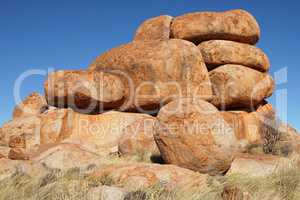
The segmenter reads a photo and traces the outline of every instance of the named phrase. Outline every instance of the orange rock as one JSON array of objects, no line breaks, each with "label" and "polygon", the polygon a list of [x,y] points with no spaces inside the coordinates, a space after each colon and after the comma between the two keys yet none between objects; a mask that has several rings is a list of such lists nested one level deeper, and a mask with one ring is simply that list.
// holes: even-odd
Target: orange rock
[{"label": "orange rock", "polygon": [[40,142],[39,138],[40,134],[40,132],[41,120],[39,115],[35,116],[19,117],[5,123],[0,129],[1,134],[1,142],[3,146],[7,146],[24,148],[29,151],[39,146]]},{"label": "orange rock", "polygon": [[8,146],[11,148],[26,148],[26,143],[25,136],[23,135],[18,136],[14,135],[12,137],[11,135],[9,141]]},{"label": "orange rock", "polygon": [[36,163],[41,164],[48,167],[48,168],[65,170],[75,168],[77,167],[81,169],[86,169],[90,166],[100,164],[103,159],[96,154],[88,151],[82,148],[78,145],[72,144],[66,144],[62,143],[57,145],[45,145],[33,154],[31,157],[32,162]]},{"label": "orange rock", "polygon": [[[61,142],[77,144],[92,152],[103,155],[105,155],[118,152],[118,144],[121,137],[124,133],[124,129],[128,126],[137,122],[153,118],[148,114],[129,113],[112,111],[97,115],[88,115],[77,113],[69,109],[57,109],[46,113],[42,116],[41,137],[40,135],[42,145],[47,144],[57,144]],[[130,129],[127,131],[135,131]]]},{"label": "orange rock", "polygon": [[204,173],[208,173],[213,175],[218,174],[222,174],[228,170],[239,145],[233,129],[228,125],[219,112],[213,105],[202,100],[183,99],[179,99],[168,104],[161,109],[158,115],[159,125],[158,129],[155,135],[155,139],[165,163],[173,164]]},{"label": "orange rock", "polygon": [[251,44],[255,44],[259,40],[260,34],[260,29],[258,24],[253,16],[249,13],[243,10],[232,10],[224,12],[199,12],[186,14],[178,17],[174,18],[171,28],[172,37],[186,40],[191,41],[197,44],[203,41],[210,40],[229,40]]},{"label": "orange rock", "polygon": [[12,148],[9,153],[8,156],[9,159],[16,160],[29,160],[30,156],[29,155],[25,150],[26,149],[20,148]]},{"label": "orange rock", "polygon": [[175,98],[185,96],[195,96],[205,98],[211,98],[212,91],[206,67],[203,61],[201,54],[195,45],[187,41],[172,39],[173,40],[161,41],[133,42],[110,50],[100,56],[91,64],[89,69],[93,71],[108,71],[122,75],[127,86],[127,90],[125,94],[126,98],[126,102],[123,106],[123,110],[137,110],[141,112],[145,112],[149,110],[155,113],[157,108]]},{"label": "orange rock", "polygon": [[276,122],[275,111],[272,106],[272,105],[268,103],[264,105],[260,105],[257,109],[252,112],[240,111],[222,111],[220,112],[223,117],[228,124],[234,129],[236,137],[241,143],[241,148],[247,148],[252,145],[258,145],[262,147],[267,143],[275,145],[278,140],[280,135],[278,131],[278,133],[274,132],[274,138],[270,137],[266,135],[267,129],[270,131],[276,131],[278,127],[277,128]]},{"label": "orange rock", "polygon": [[97,171],[89,175],[97,178],[105,177],[110,180],[112,185],[121,185],[125,188],[129,190],[136,190],[142,188],[147,188],[153,186],[157,184],[163,184],[166,188],[170,189],[174,189],[176,188],[182,190],[186,189],[190,191],[194,189],[200,190],[208,188],[208,180],[209,176],[197,173],[190,170],[171,165],[146,164],[144,163],[135,163],[131,164],[125,164],[113,165],[101,168]]},{"label": "orange rock", "polygon": [[34,116],[40,114],[45,110],[46,110],[48,106],[46,101],[45,97],[39,94],[34,92],[35,93],[30,94],[26,99],[17,106],[15,108],[13,114],[13,118],[16,118],[30,116]]},{"label": "orange rock", "polygon": [[46,97],[49,104],[61,108],[68,107],[72,108],[78,112],[85,113],[93,113],[102,112],[107,109],[117,108],[123,104],[124,92],[124,86],[119,77],[108,73],[100,72],[96,72],[80,70],[70,70],[66,71],[58,71],[50,74],[44,86],[45,90]]},{"label": "orange rock", "polygon": [[138,155],[142,154],[151,156],[148,158],[150,159],[158,158],[160,155],[160,153],[154,140],[153,136],[155,132],[155,123],[157,122],[156,118],[148,116],[150,117],[146,118],[143,118],[131,124],[125,128],[121,137],[119,141],[118,149],[121,154],[126,156],[129,155]]},{"label": "orange rock", "polygon": [[156,17],[147,20],[142,23],[137,30],[134,39],[135,41],[139,41],[158,40],[168,40],[170,37],[170,28],[173,17],[167,15],[164,15]]},{"label": "orange rock", "polygon": [[271,174],[282,168],[280,167],[282,167],[290,161],[286,158],[270,155],[255,155],[243,154],[239,154],[234,160],[229,170],[226,174],[226,176],[237,174],[247,176],[257,177],[266,176]]},{"label": "orange rock", "polygon": [[272,95],[274,88],[274,82],[271,76],[267,74],[254,70],[244,66],[227,64],[219,67],[209,72],[210,77],[213,87],[213,91],[215,96],[212,101],[214,105],[223,110],[226,110],[230,108],[254,108],[262,102],[263,100]]},{"label": "orange rock", "polygon": [[230,64],[237,64],[245,66],[264,72],[268,71],[270,65],[269,60],[266,54],[260,49],[254,46],[237,42],[222,40],[212,40],[201,43],[198,47],[201,51],[203,57],[207,67],[210,69],[212,69],[221,65]]}]

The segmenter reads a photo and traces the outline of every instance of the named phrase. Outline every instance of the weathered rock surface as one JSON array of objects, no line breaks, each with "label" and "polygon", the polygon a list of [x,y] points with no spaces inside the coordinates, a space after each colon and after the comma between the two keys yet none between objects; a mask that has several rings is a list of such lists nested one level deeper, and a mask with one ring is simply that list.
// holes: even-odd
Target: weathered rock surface
[{"label": "weathered rock surface", "polygon": [[88,151],[82,148],[78,145],[60,143],[62,144],[54,145],[44,146],[38,151],[33,154],[31,158],[32,162],[41,164],[48,167],[48,168],[65,170],[75,168],[86,169],[90,166],[99,164],[103,159],[96,154]]},{"label": "weathered rock surface", "polygon": [[[77,113],[69,109],[58,109],[56,110],[50,111],[42,117],[41,138],[41,144],[57,144],[61,142],[68,143],[77,144],[92,152],[103,155],[105,155],[118,152],[118,146],[121,136],[125,133],[123,129],[132,124],[145,121],[154,118],[147,114],[129,113],[112,111],[97,115],[88,115]],[[135,134],[129,131],[137,131],[132,129],[127,129],[127,134]],[[139,131],[143,131],[143,127],[141,126]]]},{"label": "weathered rock surface", "polygon": [[264,72],[268,71],[270,65],[269,60],[266,54],[260,49],[254,46],[237,42],[222,40],[212,40],[201,43],[198,47],[201,51],[202,55],[207,67],[210,69],[212,69],[218,66],[228,64],[237,64],[242,65]]},{"label": "weathered rock surface", "polygon": [[240,42],[244,43],[255,44],[259,40],[260,34],[260,29],[258,24],[253,16],[249,13],[243,10],[232,10],[224,12],[199,12],[186,14],[178,17],[174,18],[173,22],[171,26],[172,37],[186,40],[191,41],[197,44],[203,41],[210,40],[228,40]]},{"label": "weathered rock surface", "polygon": [[35,116],[40,114],[44,112],[47,108],[48,106],[45,97],[35,92],[31,94],[23,101],[18,105],[15,108],[13,112],[13,118],[17,118],[31,116]]},{"label": "weathered rock surface", "polygon": [[204,98],[210,98],[212,93],[209,79],[206,67],[204,63],[199,49],[193,44],[187,41],[172,39],[173,40],[161,41],[133,42],[113,49],[101,55],[91,64],[89,69],[93,71],[108,71],[121,75],[126,83],[128,89],[125,93],[126,99],[123,109],[137,109],[142,112],[146,110],[152,110],[157,108],[162,104],[166,103],[177,97],[184,96],[200,96]]},{"label": "weathered rock surface", "polygon": [[211,82],[213,87],[214,97],[212,103],[219,108],[223,110],[227,108],[254,108],[263,101],[263,100],[272,95],[274,88],[274,82],[271,76],[269,75],[244,66],[238,65],[227,64],[219,67],[209,72]]},{"label": "weathered rock surface", "polygon": [[170,37],[170,28],[173,17],[167,15],[163,15],[161,16],[155,17],[147,20],[140,25],[136,32],[134,39],[135,41],[139,41],[158,40],[168,40]]},{"label": "weathered rock surface", "polygon": [[264,132],[264,128],[267,126],[271,126],[274,121],[275,117],[275,112],[273,108],[270,104],[266,104],[261,106],[255,111],[251,112],[241,111],[222,111],[220,112],[226,122],[234,129],[235,133],[237,139],[243,141],[244,145],[258,144],[262,145],[265,141]]},{"label": "weathered rock surface", "polygon": [[236,174],[241,175],[256,177],[266,176],[271,174],[275,172],[281,168],[283,166],[289,162],[287,158],[269,155],[259,155],[239,154],[234,160],[229,170],[226,174],[227,176]]},{"label": "weathered rock surface", "polygon": [[200,190],[201,188],[205,189],[208,185],[208,180],[209,176],[194,172],[190,170],[171,165],[146,164],[144,163],[134,163],[132,164],[125,164],[113,165],[102,168],[95,172],[90,175],[93,177],[105,177],[110,180],[112,185],[121,185],[125,188],[129,190],[134,190],[142,188],[147,188],[158,184],[162,184],[164,186],[169,189],[173,189],[178,188],[182,190],[187,189],[191,190],[195,189]]},{"label": "weathered rock surface", "polygon": [[156,118],[152,117],[149,116],[136,121],[128,126],[124,129],[121,137],[120,138],[118,147],[119,151],[122,155],[128,156],[133,155],[142,155],[149,156],[149,160],[154,159],[160,157],[160,153],[156,144],[153,136],[155,132],[155,123],[157,122]]},{"label": "weathered rock surface", "polygon": [[[40,133],[41,120],[39,116],[29,116],[27,117],[19,117],[12,120],[4,124],[0,129],[0,133],[1,137],[0,141],[3,147],[4,146],[9,146],[12,148],[16,147],[23,148],[29,151],[38,148],[40,141],[39,139]],[[21,144],[20,143],[18,147],[18,143],[17,139]],[[16,140],[14,140],[15,137]]]},{"label": "weathered rock surface", "polygon": [[51,105],[62,108],[66,107],[70,107],[79,112],[86,113],[100,112],[106,109],[116,108],[123,104],[124,92],[124,86],[120,78],[114,75],[108,73],[100,72],[96,72],[80,70],[68,70],[66,71],[58,71],[50,74],[44,86],[45,90],[46,97],[49,105]]},{"label": "weathered rock surface", "polygon": [[161,109],[158,115],[159,125],[158,129],[155,135],[155,139],[159,148],[163,158],[166,163],[173,164],[203,173],[216,174],[221,174],[228,170],[239,145],[233,129],[227,124],[217,109],[211,104],[202,100],[183,99],[179,99],[168,104]]}]

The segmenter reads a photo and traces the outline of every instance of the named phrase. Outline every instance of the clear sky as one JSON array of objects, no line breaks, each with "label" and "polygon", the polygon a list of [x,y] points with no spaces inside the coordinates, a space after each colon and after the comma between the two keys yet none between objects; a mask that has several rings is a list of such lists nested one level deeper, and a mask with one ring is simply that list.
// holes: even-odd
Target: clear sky
[{"label": "clear sky", "polygon": [[[47,70],[48,68],[61,69],[78,69],[85,68],[96,56],[109,49],[131,40],[138,25],[146,19],[155,16],[165,14],[176,16],[189,12],[198,11],[220,11],[241,8],[251,12],[257,19],[261,27],[262,34],[258,46],[264,49],[271,61],[271,71],[272,75],[287,66],[287,82],[282,77],[277,87],[280,92],[287,90],[288,100],[288,121],[300,131],[300,104],[300,68],[299,64],[300,54],[300,2],[295,0],[285,1],[273,1],[249,0],[245,1],[195,0],[174,1],[168,0],[150,0],[146,1],[136,0],[131,1],[113,0],[106,1],[92,0],[79,1],[75,0],[54,0],[48,1],[34,0],[0,0],[0,67],[1,71],[0,86],[0,124],[10,119],[15,103],[13,96],[13,88],[16,80],[23,72],[29,69]],[[21,87],[22,98],[34,91],[43,92],[43,83],[46,77],[41,75],[27,77]],[[275,96],[269,100],[275,105]]]}]

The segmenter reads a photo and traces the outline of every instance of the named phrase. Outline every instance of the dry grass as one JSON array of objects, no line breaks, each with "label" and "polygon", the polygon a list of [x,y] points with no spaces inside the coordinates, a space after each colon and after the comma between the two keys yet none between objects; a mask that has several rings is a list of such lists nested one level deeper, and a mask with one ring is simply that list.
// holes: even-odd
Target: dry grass
[{"label": "dry grass", "polygon": [[[234,175],[227,177],[213,177],[213,181],[210,185],[210,189],[205,192],[195,192],[187,193],[179,190],[173,191],[168,190],[161,184],[157,184],[149,188],[142,189],[128,193],[125,199],[128,200],[217,200],[222,199],[222,193],[225,187],[237,187],[240,191],[249,193],[252,200],[296,200],[300,199],[300,169],[291,164],[281,169],[278,172],[266,177],[256,178],[238,175]],[[95,198],[91,199],[88,195],[89,189],[104,185],[110,186],[113,183],[109,177],[104,177],[92,179],[77,168],[65,171],[55,170],[50,170],[49,173],[42,177],[30,177],[29,175],[19,172],[17,172],[10,177],[0,181],[0,200],[14,200],[18,199],[27,200],[97,200]],[[117,162],[117,158],[111,162]]]}]

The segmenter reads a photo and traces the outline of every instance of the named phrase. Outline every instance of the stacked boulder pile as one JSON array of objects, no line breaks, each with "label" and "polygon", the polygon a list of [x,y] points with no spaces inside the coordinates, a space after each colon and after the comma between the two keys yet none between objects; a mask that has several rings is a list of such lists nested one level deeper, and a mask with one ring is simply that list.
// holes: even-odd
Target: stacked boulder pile
[{"label": "stacked boulder pile", "polygon": [[[45,83],[45,96],[33,93],[16,107],[11,121],[4,124],[0,131],[1,146],[0,153],[2,163],[27,163],[62,169],[75,167],[86,168],[92,165],[102,166],[93,176],[111,175],[114,183],[132,183],[138,180],[147,188],[157,181],[164,180],[170,186],[205,185],[210,176],[230,174],[237,172],[271,173],[267,170],[255,171],[250,163],[275,170],[277,164],[299,150],[298,143],[299,137],[296,131],[278,122],[275,111],[266,99],[272,95],[275,83],[269,73],[270,64],[266,54],[259,48],[255,46],[260,37],[260,28],[254,17],[244,10],[231,10],[224,12],[200,12],[183,15],[178,17],[160,16],[145,21],[137,30],[132,42],[112,49],[97,57],[87,69],[79,70],[58,71],[51,73]],[[130,157],[136,155],[146,155],[149,161],[158,163],[143,163],[117,164],[108,166],[102,164],[113,154],[122,157]],[[260,149],[262,153],[253,155],[252,151]],[[282,148],[286,154],[282,156]],[[161,174],[167,174],[168,179]]]}]

